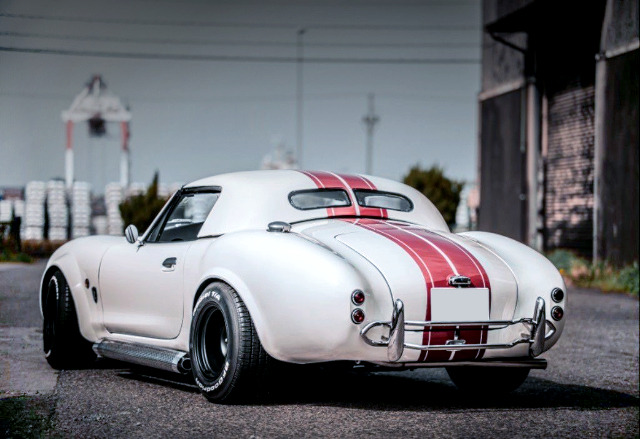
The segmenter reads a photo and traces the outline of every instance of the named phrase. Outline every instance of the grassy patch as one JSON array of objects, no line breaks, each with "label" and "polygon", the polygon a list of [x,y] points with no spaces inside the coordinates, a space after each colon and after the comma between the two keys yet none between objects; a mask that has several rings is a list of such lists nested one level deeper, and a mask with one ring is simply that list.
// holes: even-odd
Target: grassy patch
[{"label": "grassy patch", "polygon": [[606,291],[617,291],[626,292],[638,298],[639,290],[639,267],[637,262],[622,268],[615,267],[605,262],[592,263],[576,255],[569,251],[560,249],[562,250],[556,250],[547,255],[550,260],[559,270],[568,284],[580,287],[597,288]]},{"label": "grassy patch", "polygon": [[5,247],[0,253],[0,262],[24,262],[29,263],[33,261],[33,258],[27,254],[21,252],[17,253],[15,252],[9,251],[9,249]]},{"label": "grassy patch", "polygon": [[54,396],[18,396],[16,397],[4,398],[0,399],[0,437],[13,438],[43,438],[52,436],[55,404]]}]

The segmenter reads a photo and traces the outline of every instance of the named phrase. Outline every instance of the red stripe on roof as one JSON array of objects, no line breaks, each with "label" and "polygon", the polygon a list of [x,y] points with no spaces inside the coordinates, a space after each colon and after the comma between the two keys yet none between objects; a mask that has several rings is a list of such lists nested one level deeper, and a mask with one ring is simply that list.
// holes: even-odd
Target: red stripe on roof
[{"label": "red stripe on roof", "polygon": [[[325,188],[323,182],[312,173],[303,170],[299,170],[299,171],[311,179],[316,185],[319,189],[321,189]],[[335,214],[333,208],[328,208],[326,209],[327,213],[327,216],[335,216]]]},{"label": "red stripe on roof", "polygon": [[[373,183],[364,177],[355,175],[339,174],[340,177],[350,186],[352,190],[358,189],[369,190],[375,190],[377,189]],[[372,216],[386,218],[388,217],[386,209],[378,208],[366,207],[360,206],[360,214],[363,216]],[[354,202],[358,202],[355,199]]]},{"label": "red stripe on roof", "polygon": [[[349,188],[336,176],[328,172],[322,171],[300,171],[314,180],[319,188],[344,189],[349,195]],[[354,204],[355,200],[351,200],[351,206],[328,208],[328,216],[356,216],[356,210]],[[351,199],[350,194],[349,197]]]}]

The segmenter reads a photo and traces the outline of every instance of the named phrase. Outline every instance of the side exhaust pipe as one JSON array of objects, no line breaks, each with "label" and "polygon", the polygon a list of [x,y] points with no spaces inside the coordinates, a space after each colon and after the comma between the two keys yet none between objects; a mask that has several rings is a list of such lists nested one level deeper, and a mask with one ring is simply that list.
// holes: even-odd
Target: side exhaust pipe
[{"label": "side exhaust pipe", "polygon": [[191,370],[191,362],[187,353],[175,350],[155,347],[139,344],[108,340],[103,340],[93,345],[93,350],[98,356],[163,370],[183,374],[188,374]]}]

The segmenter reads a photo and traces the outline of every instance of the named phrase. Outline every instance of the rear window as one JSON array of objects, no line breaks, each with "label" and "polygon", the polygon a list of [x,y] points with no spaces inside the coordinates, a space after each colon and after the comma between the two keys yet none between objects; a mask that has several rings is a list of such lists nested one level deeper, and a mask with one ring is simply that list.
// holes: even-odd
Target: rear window
[{"label": "rear window", "polygon": [[289,196],[289,200],[292,206],[300,210],[307,210],[331,207],[337,207],[350,206],[351,203],[347,194],[346,191],[337,189],[319,189],[317,190],[313,190],[292,192]]},{"label": "rear window", "polygon": [[384,192],[367,190],[354,190],[357,201],[360,206],[367,207],[381,208],[406,212],[413,210],[413,204],[408,198],[402,195]]}]

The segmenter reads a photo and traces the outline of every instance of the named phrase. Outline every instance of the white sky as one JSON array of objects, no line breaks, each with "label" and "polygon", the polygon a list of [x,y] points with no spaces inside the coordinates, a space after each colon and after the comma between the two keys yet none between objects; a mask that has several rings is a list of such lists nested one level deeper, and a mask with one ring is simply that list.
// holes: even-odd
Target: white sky
[{"label": "white sky", "polygon": [[[132,107],[133,118],[131,130],[132,181],[148,182],[157,168],[163,182],[188,181],[217,173],[258,168],[264,155],[272,151],[277,140],[294,150],[296,141],[296,64],[292,62],[247,62],[138,59],[23,53],[0,51],[0,186],[20,186],[31,180],[64,177],[65,131],[60,116],[91,75],[100,73],[111,91]],[[59,0],[2,0],[0,10],[0,47],[102,52],[295,58],[296,29],[307,26],[304,51],[307,58],[447,59],[480,61],[480,0],[393,1],[389,0],[212,1],[202,0]],[[426,166],[437,163],[445,167],[447,175],[468,181],[475,180],[477,139],[477,95],[480,85],[480,62],[399,64],[304,63],[304,168],[354,172],[365,172],[365,131],[362,119],[367,109],[367,93],[374,92],[379,119],[374,138],[374,174],[399,180],[416,162]],[[109,125],[109,139],[89,139],[85,124],[75,128],[75,179],[91,182],[98,193],[108,181],[119,181],[119,126]],[[46,19],[9,17],[13,14],[36,15]],[[67,18],[100,19],[110,22],[86,22]],[[151,20],[156,24],[139,24],[140,20]],[[159,25],[158,21],[171,21],[173,25]],[[236,27],[211,24],[240,24]]]}]

